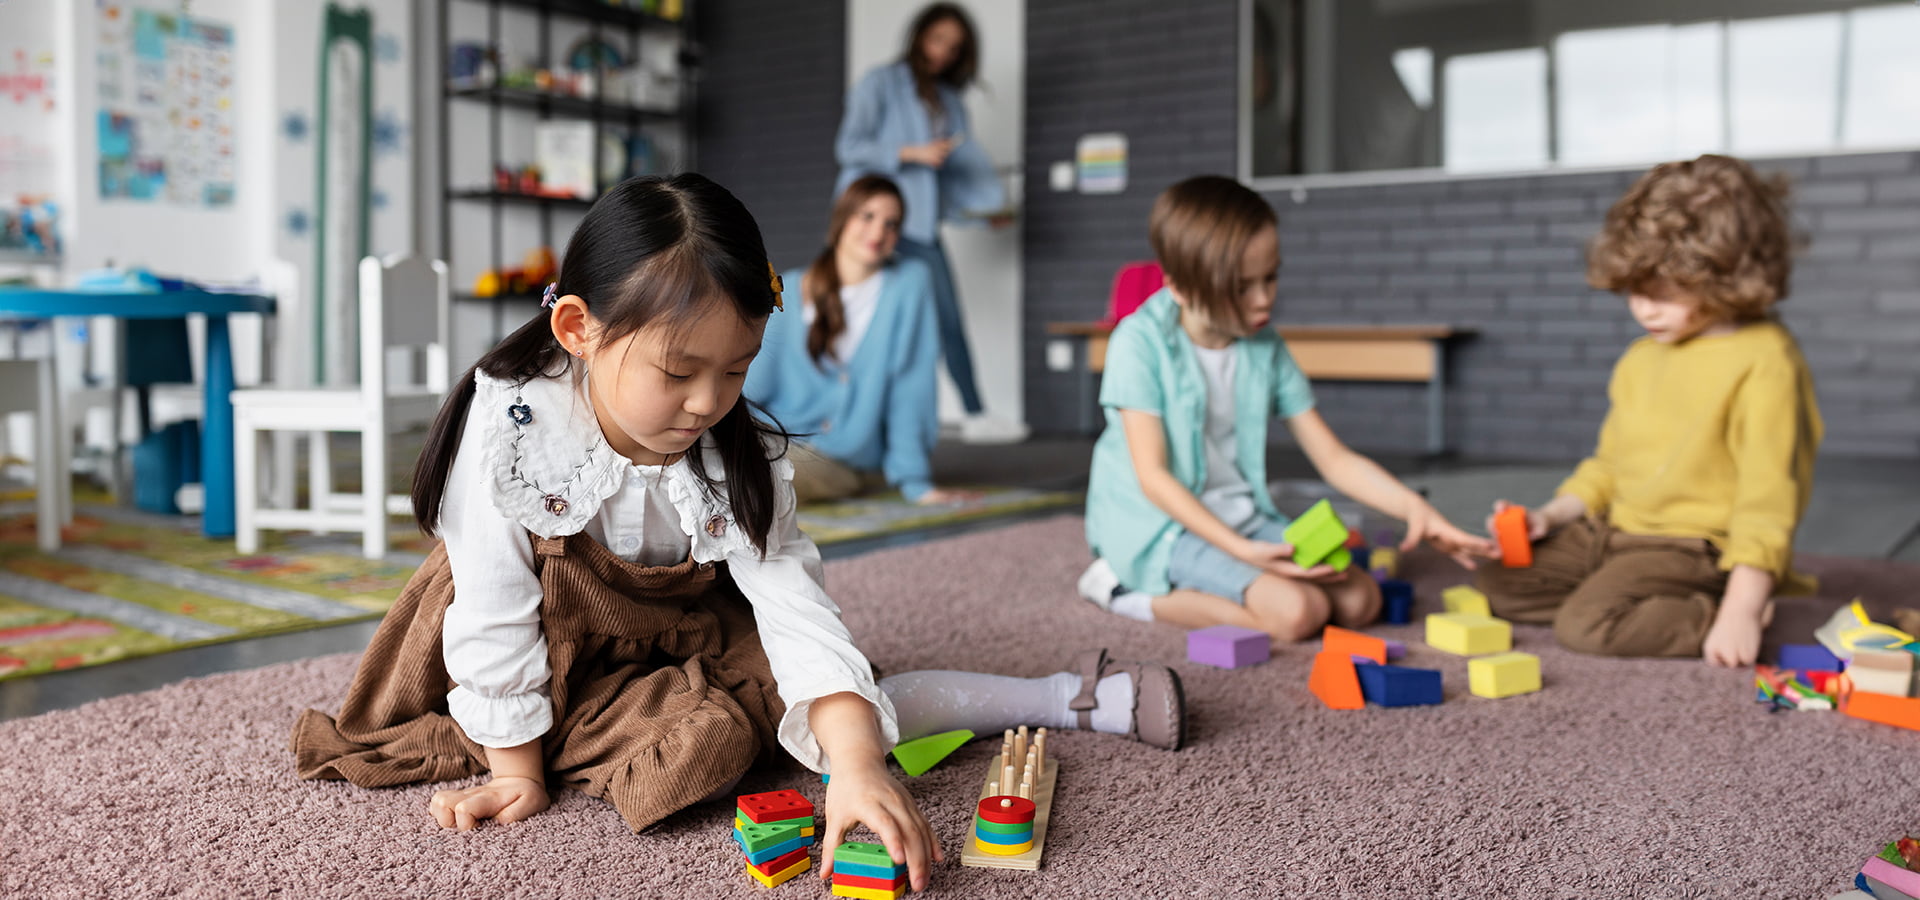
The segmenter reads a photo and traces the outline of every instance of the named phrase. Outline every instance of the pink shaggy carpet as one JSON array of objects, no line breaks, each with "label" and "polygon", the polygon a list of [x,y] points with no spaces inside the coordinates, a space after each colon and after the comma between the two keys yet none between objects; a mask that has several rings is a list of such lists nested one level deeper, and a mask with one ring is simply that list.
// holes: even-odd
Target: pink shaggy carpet
[{"label": "pink shaggy carpet", "polygon": [[[1079,648],[1107,644],[1121,657],[1173,661],[1187,679],[1192,746],[1172,754],[1110,736],[1064,733],[1053,743],[1062,767],[1044,866],[1037,874],[939,866],[933,890],[948,897],[1826,897],[1843,890],[1863,858],[1919,820],[1920,735],[1826,713],[1768,713],[1752,702],[1751,673],[1712,669],[1696,661],[1627,661],[1576,656],[1556,648],[1544,628],[1516,628],[1517,647],[1542,656],[1547,686],[1538,694],[1490,702],[1465,693],[1465,660],[1425,648],[1415,627],[1377,627],[1374,632],[1410,641],[1410,664],[1443,670],[1448,701],[1434,708],[1323,710],[1305,689],[1311,647],[1292,647],[1261,667],[1227,672],[1185,662],[1181,632],[1106,616],[1073,597],[1071,583],[1087,558],[1079,518],[1061,517],[830,563],[829,576],[856,636],[884,669],[977,668],[1031,676],[1056,671]],[[699,806],[642,835],[629,834],[609,805],[571,792],[529,822],[456,835],[436,828],[425,810],[433,785],[381,790],[296,780],[285,745],[290,722],[301,708],[337,706],[355,661],[348,654],[211,677],[0,725],[0,897],[746,897],[758,894],[728,838],[728,806]],[[979,741],[910,785],[956,860],[990,745]],[[1855,592],[1886,600],[1909,595],[1920,569],[1879,562],[1807,560],[1829,580],[1825,599],[1792,604],[1777,630],[1802,627]],[[818,779],[791,767],[754,774],[741,791],[793,787],[820,801]],[[1412,561],[1425,606],[1461,573],[1430,555]],[[785,896],[826,896],[811,877],[776,889]]]}]

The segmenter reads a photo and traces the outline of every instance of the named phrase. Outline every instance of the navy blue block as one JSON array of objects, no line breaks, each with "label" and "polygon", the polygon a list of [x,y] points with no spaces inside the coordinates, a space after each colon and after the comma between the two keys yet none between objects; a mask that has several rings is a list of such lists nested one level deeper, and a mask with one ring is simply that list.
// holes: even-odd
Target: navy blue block
[{"label": "navy blue block", "polygon": [[1389,665],[1365,665],[1356,667],[1365,700],[1381,706],[1391,707],[1436,704],[1441,703],[1443,698],[1441,673],[1436,670],[1419,669]]},{"label": "navy blue block", "polygon": [[1409,624],[1412,619],[1412,609],[1414,597],[1412,585],[1405,581],[1394,579],[1384,579],[1380,583],[1385,609],[1385,621],[1390,624]]},{"label": "navy blue block", "polygon": [[1361,571],[1367,571],[1370,567],[1371,547],[1352,548],[1350,552],[1353,566]]},{"label": "navy blue block", "polygon": [[1837,672],[1841,670],[1840,660],[1822,645],[1816,644],[1790,644],[1779,647],[1779,668],[1803,671],[1828,671]]}]

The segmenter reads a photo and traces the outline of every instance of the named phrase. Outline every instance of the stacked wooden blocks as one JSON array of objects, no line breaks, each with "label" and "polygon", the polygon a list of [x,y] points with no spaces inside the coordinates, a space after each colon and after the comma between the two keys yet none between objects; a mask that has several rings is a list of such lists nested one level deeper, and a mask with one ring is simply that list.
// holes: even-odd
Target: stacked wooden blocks
[{"label": "stacked wooden blocks", "polygon": [[[1851,716],[1894,726],[1920,730],[1920,698],[1912,697],[1915,668],[1914,654],[1907,649],[1878,649],[1856,648],[1845,668],[1845,676],[1836,695],[1842,697],[1841,708]],[[1782,647],[1781,659],[1783,666],[1790,657],[1801,663],[1821,662],[1803,648],[1789,655],[1789,647]]]},{"label": "stacked wooden blocks", "polygon": [[1047,729],[1037,729],[1030,741],[1027,727],[1005,731],[1001,753],[995,759],[981,794],[961,861],[965,866],[1033,870],[1037,869],[1043,852],[1058,764],[1047,756]]},{"label": "stacked wooden blocks", "polygon": [[862,900],[899,900],[907,891],[907,866],[893,862],[885,847],[877,843],[850,841],[839,844],[833,851],[831,895],[858,898]]},{"label": "stacked wooden blocks", "polygon": [[1387,661],[1398,658],[1405,653],[1404,645],[1335,626],[1327,626],[1323,633],[1323,646],[1315,661],[1309,684],[1311,691],[1332,709],[1359,709],[1369,702],[1388,707],[1435,704],[1443,700],[1441,674],[1437,671],[1389,665]]},{"label": "stacked wooden blocks", "polygon": [[776,886],[811,868],[807,849],[814,843],[814,806],[795,790],[780,790],[738,797],[732,837],[747,856],[747,873],[765,887]]}]

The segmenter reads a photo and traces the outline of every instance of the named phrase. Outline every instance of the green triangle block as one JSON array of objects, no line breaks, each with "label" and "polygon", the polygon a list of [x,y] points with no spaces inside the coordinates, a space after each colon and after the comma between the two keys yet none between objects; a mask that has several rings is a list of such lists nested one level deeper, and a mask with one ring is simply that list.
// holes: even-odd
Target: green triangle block
[{"label": "green triangle block", "polygon": [[927,736],[899,744],[893,749],[893,755],[908,775],[919,776],[932,768],[961,746],[975,737],[973,731],[963,729]]}]

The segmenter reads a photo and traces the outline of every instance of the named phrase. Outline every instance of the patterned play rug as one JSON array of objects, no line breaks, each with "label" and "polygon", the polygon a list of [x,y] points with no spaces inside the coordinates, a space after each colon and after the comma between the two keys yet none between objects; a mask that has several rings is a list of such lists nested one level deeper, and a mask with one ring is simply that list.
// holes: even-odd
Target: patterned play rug
[{"label": "patterned play rug", "polygon": [[[261,553],[240,556],[231,541],[200,537],[194,518],[166,519],[83,503],[61,551],[48,556],[35,550],[31,515],[0,517],[0,680],[160,653],[176,649],[376,618],[390,606],[418,562],[406,564],[409,555],[425,556],[434,544],[396,518],[395,563],[361,559],[352,537],[265,533]],[[996,516],[1079,505],[1079,494],[993,487],[976,503],[922,508],[892,495],[802,507],[801,525],[821,546]]]},{"label": "patterned play rug", "polygon": [[97,664],[204,644],[292,631],[377,617],[391,604],[415,566],[365,560],[338,542],[326,552],[303,548],[298,541],[267,537],[259,554],[238,555],[231,540],[205,539],[192,530],[192,522],[142,522],[82,508],[58,554],[43,554],[34,549],[32,516],[12,516],[0,521],[0,679]]}]

